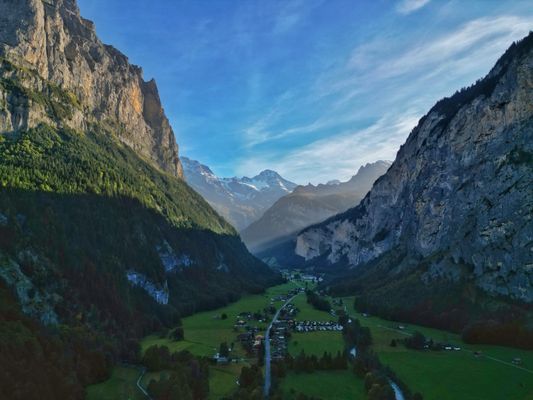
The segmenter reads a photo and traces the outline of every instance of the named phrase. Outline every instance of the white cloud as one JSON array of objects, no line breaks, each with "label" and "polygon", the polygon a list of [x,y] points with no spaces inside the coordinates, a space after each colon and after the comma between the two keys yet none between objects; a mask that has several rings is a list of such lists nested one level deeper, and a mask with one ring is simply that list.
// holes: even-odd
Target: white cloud
[{"label": "white cloud", "polygon": [[397,12],[401,14],[406,15],[411,13],[423,7],[428,4],[431,0],[401,0],[398,4],[396,8]]},{"label": "white cloud", "polygon": [[[376,37],[370,47],[367,43],[355,49],[345,63],[324,73],[307,92],[293,93],[287,98],[281,97],[271,110],[246,129],[244,137],[251,158],[240,163],[238,170],[244,174],[266,168],[273,168],[299,183],[306,183],[310,176],[314,183],[341,178],[345,179],[354,174],[359,165],[381,159],[394,159],[396,152],[417,120],[440,98],[451,94],[462,86],[469,85],[486,74],[495,61],[512,42],[525,36],[533,24],[533,16],[500,16],[475,19],[424,42],[419,41],[404,47],[390,47],[383,35]],[[307,144],[286,153],[281,140],[313,134],[314,139],[320,131],[331,136]],[[315,110],[314,118],[291,124],[286,122],[291,113],[302,109]],[[373,119],[379,121],[369,128],[355,131],[352,127]],[[254,146],[267,143],[268,152]],[[386,44],[379,46],[381,40]]]},{"label": "white cloud", "polygon": [[268,168],[274,168],[284,176],[297,182],[303,184],[307,183],[312,170],[312,183],[326,182],[332,178],[346,180],[355,174],[360,166],[380,159],[393,160],[399,147],[406,139],[409,133],[418,121],[419,113],[412,110],[402,114],[399,118],[389,115],[382,118],[374,124],[364,129],[344,132],[327,138],[318,140],[279,157],[271,154],[246,159],[238,167],[238,172],[243,174]]}]

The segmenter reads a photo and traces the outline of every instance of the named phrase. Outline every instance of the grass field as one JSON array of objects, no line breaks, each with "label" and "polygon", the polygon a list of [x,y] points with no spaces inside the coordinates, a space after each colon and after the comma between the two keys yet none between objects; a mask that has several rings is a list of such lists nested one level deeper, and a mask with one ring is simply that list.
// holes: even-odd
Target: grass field
[{"label": "grass field", "polygon": [[309,396],[318,397],[322,399],[339,400],[353,400],[366,399],[363,381],[357,377],[354,373],[348,370],[342,371],[318,371],[311,374],[306,374],[288,373],[281,383],[281,389],[285,399],[295,399],[297,393],[303,393]]},{"label": "grass field", "polygon": [[317,331],[319,332],[297,333],[293,333],[289,346],[289,351],[291,355],[295,356],[299,354],[302,349],[309,355],[313,354],[321,357],[324,352],[328,352],[334,355],[339,351],[344,351],[344,344],[341,332]]},{"label": "grass field", "polygon": [[296,319],[301,321],[303,320],[326,321],[337,321],[337,318],[333,316],[326,312],[314,309],[311,305],[307,303],[305,294],[301,294],[294,299],[292,303],[297,307],[300,311],[296,317]]},{"label": "grass field", "polygon": [[[291,355],[295,356],[303,349],[306,354],[314,354],[320,357],[326,351],[334,354],[338,351],[344,351],[344,344],[341,332],[335,331],[315,331],[317,332],[293,333],[288,348]],[[310,320],[308,321],[337,321],[337,318],[324,311],[317,310],[311,305],[306,302],[306,295],[302,293],[295,298],[292,303],[300,310],[295,319],[298,321]]]},{"label": "grass field", "polygon": [[86,392],[86,400],[144,400],[145,396],[140,392],[136,385],[136,381],[140,375],[140,369],[132,367],[115,367],[109,380],[99,384],[88,386]]},{"label": "grass field", "polygon": [[[280,386],[285,399],[294,399],[299,392],[326,400],[348,400],[367,399],[363,385],[363,380],[357,377],[350,369],[339,371],[316,371],[310,374],[302,373],[298,374],[291,372],[282,380]],[[344,343],[341,332],[335,331],[317,331],[304,333],[293,333],[288,348],[291,355],[295,356],[300,353],[302,349],[309,355],[313,354],[320,357],[326,351],[334,355],[339,351],[344,351]],[[305,294],[300,294],[293,300],[293,304],[300,310],[295,319],[299,321],[305,320],[320,321],[334,321],[338,319],[326,312],[317,310],[307,303]]]},{"label": "grass field", "polygon": [[[497,346],[469,345],[463,343],[458,335],[439,330],[406,324],[404,331],[397,328],[401,324],[374,317],[364,317],[360,314],[350,313],[360,320],[361,324],[370,327],[374,343],[373,347],[383,363],[390,366],[396,373],[412,390],[421,392],[426,400],[476,400],[480,399],[489,400],[533,400],[533,374],[513,366],[511,362],[514,357],[521,357],[524,368],[533,371],[533,352]],[[450,343],[461,347],[461,351],[443,351],[439,352],[410,350],[401,345],[390,347],[391,340],[404,338],[415,331],[419,331],[427,337],[431,337],[434,341]],[[472,351],[481,351],[484,356],[476,358]],[[347,301],[346,304],[354,304]]]},{"label": "grass field", "polygon": [[228,366],[218,367],[211,367],[210,370],[210,380],[209,378],[210,387],[209,400],[218,400],[223,397],[232,393],[237,387],[236,382],[241,370],[242,366],[243,365],[233,364]]},{"label": "grass field", "polygon": [[[215,310],[198,313],[183,319],[183,326],[185,334],[185,340],[177,342],[162,338],[156,334],[148,336],[141,341],[141,347],[143,352],[149,347],[153,345],[165,345],[172,351],[187,350],[196,355],[203,356],[211,356],[216,353],[221,342],[226,342],[229,344],[236,341],[237,332],[233,328],[238,314],[247,311],[251,312],[262,311],[265,307],[269,306],[272,296],[283,294],[295,287],[295,284],[290,282],[285,284],[276,286],[268,289],[265,294],[257,295],[245,296],[236,302],[221,308]],[[236,356],[244,356],[242,349],[236,344],[234,351]],[[228,318],[224,320],[219,317],[225,312]],[[274,305],[278,308],[282,302],[275,302]],[[266,328],[267,323],[257,325]]]}]

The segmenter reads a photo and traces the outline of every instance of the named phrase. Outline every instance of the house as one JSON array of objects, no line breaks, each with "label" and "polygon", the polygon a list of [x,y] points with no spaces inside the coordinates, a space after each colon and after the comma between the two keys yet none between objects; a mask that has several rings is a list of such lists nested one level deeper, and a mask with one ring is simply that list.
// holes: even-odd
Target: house
[{"label": "house", "polygon": [[219,364],[225,365],[229,363],[229,361],[228,357],[221,356],[219,353],[216,353],[213,357],[214,360]]}]

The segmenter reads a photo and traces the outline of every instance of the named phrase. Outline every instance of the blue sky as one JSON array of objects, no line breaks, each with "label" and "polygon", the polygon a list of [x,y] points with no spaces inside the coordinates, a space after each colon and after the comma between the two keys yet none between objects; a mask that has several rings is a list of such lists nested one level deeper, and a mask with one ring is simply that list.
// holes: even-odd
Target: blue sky
[{"label": "blue sky", "polygon": [[334,179],[345,180],[355,173],[360,165],[380,159],[393,160],[398,149],[416,123],[438,99],[482,77],[510,44],[533,30],[533,8],[530,1],[470,0],[283,0],[78,0],[82,15],[94,21],[100,38],[125,53],[133,63],[142,66],[146,79],[156,78],[165,110],[175,131],[181,154],[208,164],[220,176],[254,175],[267,167],[298,183],[316,183]]}]

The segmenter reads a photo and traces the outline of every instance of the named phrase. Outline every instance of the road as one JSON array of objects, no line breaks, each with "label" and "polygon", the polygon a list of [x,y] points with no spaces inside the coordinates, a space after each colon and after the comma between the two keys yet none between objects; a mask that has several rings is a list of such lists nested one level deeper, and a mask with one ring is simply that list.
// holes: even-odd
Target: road
[{"label": "road", "polygon": [[141,382],[142,379],[145,373],[146,373],[146,369],[144,368],[143,368],[139,377],[136,384],[137,384],[137,386],[144,395],[150,400],[151,400],[151,398],[146,390],[142,387]]},{"label": "road", "polygon": [[273,324],[277,319],[281,310],[291,302],[299,293],[297,293],[287,300],[278,310],[275,314],[271,322],[266,331],[265,338],[265,360],[264,358],[265,366],[264,394],[264,399],[268,399],[270,391],[271,383],[271,361],[270,338],[270,332]]}]

